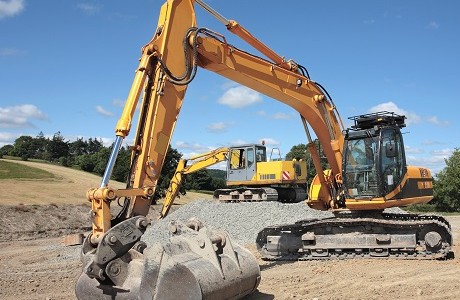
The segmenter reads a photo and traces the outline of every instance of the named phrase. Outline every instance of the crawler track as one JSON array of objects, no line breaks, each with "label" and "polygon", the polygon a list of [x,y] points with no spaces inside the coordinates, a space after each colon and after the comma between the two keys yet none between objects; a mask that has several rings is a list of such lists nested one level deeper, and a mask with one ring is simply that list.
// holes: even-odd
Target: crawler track
[{"label": "crawler track", "polygon": [[269,187],[252,188],[244,187],[239,188],[227,189],[219,189],[214,192],[214,199],[224,203],[252,202],[277,201],[283,203],[296,203],[302,201],[306,198],[292,198],[280,196],[279,192],[277,189]]},{"label": "crawler track", "polygon": [[410,259],[439,259],[448,257],[452,243],[452,235],[450,225],[443,217],[431,215],[397,214],[362,215],[358,217],[353,214],[319,220],[311,220],[301,221],[294,224],[268,227],[259,232],[256,243],[259,251],[265,260],[316,260],[336,258],[387,258]]}]

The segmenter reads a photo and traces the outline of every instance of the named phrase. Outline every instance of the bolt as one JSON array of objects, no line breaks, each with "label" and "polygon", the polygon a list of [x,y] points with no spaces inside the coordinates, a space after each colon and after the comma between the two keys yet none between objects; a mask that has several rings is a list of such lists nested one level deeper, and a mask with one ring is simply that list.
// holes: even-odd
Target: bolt
[{"label": "bolt", "polygon": [[201,239],[199,239],[198,242],[198,244],[200,248],[204,248],[205,246],[205,241]]},{"label": "bolt", "polygon": [[121,271],[121,268],[119,264],[117,263],[113,263],[109,265],[107,269],[108,269],[107,271],[110,275],[115,276],[119,275]]},{"label": "bolt", "polygon": [[148,223],[147,219],[143,218],[141,219],[140,219],[136,222],[136,226],[140,229],[144,229],[148,226],[149,222]]},{"label": "bolt", "polygon": [[112,235],[107,239],[108,243],[108,244],[113,245],[118,241],[118,238],[114,235]]},{"label": "bolt", "polygon": [[144,242],[141,241],[137,243],[136,244],[134,248],[134,250],[139,251],[137,252],[143,253],[143,252],[147,246],[148,245]]}]

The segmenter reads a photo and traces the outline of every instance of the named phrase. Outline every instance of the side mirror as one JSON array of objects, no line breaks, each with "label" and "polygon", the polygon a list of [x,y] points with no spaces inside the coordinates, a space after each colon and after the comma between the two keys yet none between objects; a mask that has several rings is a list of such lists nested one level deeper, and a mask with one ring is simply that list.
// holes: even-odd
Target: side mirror
[{"label": "side mirror", "polygon": [[385,146],[385,153],[386,157],[388,157],[393,158],[391,157],[396,157],[397,155],[396,145],[393,143],[387,143]]}]

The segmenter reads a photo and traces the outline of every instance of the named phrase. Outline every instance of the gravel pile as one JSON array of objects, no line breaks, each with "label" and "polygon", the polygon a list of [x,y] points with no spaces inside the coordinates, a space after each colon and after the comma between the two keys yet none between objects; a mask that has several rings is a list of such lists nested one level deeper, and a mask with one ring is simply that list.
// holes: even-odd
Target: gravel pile
[{"label": "gravel pile", "polygon": [[172,220],[184,222],[195,216],[206,225],[215,230],[221,230],[225,231],[232,237],[235,242],[242,244],[255,243],[258,232],[267,226],[285,224],[307,219],[319,219],[334,216],[329,212],[324,212],[311,209],[303,203],[287,204],[272,201],[262,202],[220,203],[216,201],[204,200],[198,200],[183,206],[160,221],[149,227],[143,236],[143,240],[148,244],[166,241],[169,236],[169,225]]},{"label": "gravel pile", "polygon": [[[226,231],[234,241],[242,245],[250,243],[255,243],[257,235],[263,228],[274,225],[286,224],[290,224],[300,220],[315,219],[321,219],[334,216],[331,212],[321,211],[315,210],[310,208],[304,203],[285,204],[271,201],[262,202],[220,203],[216,201],[204,200],[197,200],[182,207],[148,228],[142,238],[149,246],[156,242],[165,242],[169,237],[169,225],[171,221],[187,222],[190,218],[195,217],[202,221],[205,225],[215,230],[219,230]],[[405,212],[398,208],[387,209],[386,212],[399,213]]]}]

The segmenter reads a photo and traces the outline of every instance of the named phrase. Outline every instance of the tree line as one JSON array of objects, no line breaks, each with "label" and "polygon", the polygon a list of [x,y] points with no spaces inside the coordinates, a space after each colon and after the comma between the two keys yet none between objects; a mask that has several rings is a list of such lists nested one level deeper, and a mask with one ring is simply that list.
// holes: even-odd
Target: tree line
[{"label": "tree line", "polygon": [[[93,138],[86,139],[80,138],[72,142],[66,140],[60,132],[55,133],[52,138],[47,138],[41,131],[36,137],[28,136],[21,136],[17,138],[13,144],[6,145],[0,148],[0,158],[7,156],[19,157],[23,160],[37,159],[46,161],[67,167],[71,167],[102,176],[104,171],[113,146],[105,147],[101,139]],[[184,195],[186,190],[205,190],[212,191],[216,189],[225,187],[225,175],[216,176],[215,172],[206,169],[192,174],[190,174],[181,188],[181,193]],[[158,199],[165,196],[170,180],[174,174],[178,163],[182,156],[176,149],[169,147],[159,179],[155,193],[154,199]],[[130,167],[131,161],[131,151],[127,145],[121,148],[112,174],[111,179],[122,182],[126,182]]]},{"label": "tree line", "polygon": [[[76,168],[102,176],[113,146],[105,147],[101,139],[93,138],[86,139],[80,138],[72,142],[66,141],[60,132],[55,133],[52,138],[47,138],[41,131],[36,137],[22,136],[16,139],[13,145],[6,145],[0,148],[0,158],[4,156],[12,156],[19,157],[24,160],[35,159],[43,160],[69,167]],[[416,206],[418,210],[453,211],[460,211],[460,150],[456,148],[451,156],[445,160],[446,166],[434,177],[434,198],[429,204]],[[188,190],[199,190],[212,191],[216,189],[225,187],[225,171],[208,169],[204,169],[187,176],[181,188],[181,194]],[[169,147],[157,186],[154,198],[156,199],[164,197],[171,179],[182,156],[176,149]],[[130,169],[131,152],[130,148],[126,146],[121,148],[112,175],[111,179],[125,183]],[[286,160],[303,159],[308,162],[308,176],[310,183],[316,173],[305,144],[300,144],[292,147],[286,156]],[[320,145],[316,142],[324,170],[328,167],[327,161]]]}]

